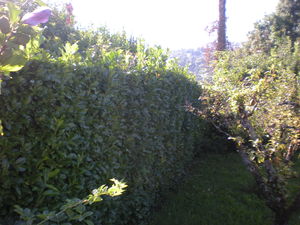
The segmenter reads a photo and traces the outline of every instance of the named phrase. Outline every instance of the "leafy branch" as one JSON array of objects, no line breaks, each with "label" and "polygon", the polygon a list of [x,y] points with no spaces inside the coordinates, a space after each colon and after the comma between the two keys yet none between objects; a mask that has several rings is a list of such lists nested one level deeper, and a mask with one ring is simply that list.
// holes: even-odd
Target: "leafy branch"
[{"label": "leafy branch", "polygon": [[[127,186],[126,183],[117,180],[113,178],[114,179],[110,179],[114,184],[110,187],[105,185],[101,185],[98,189],[94,189],[90,195],[83,199],[68,199],[66,204],[61,207],[61,211],[57,212],[49,212],[47,215],[43,214],[36,215],[31,213],[30,214],[28,209],[24,209],[17,205],[15,207],[15,211],[20,215],[23,220],[27,221],[27,224],[32,224],[36,219],[36,217],[43,218],[44,216],[44,219],[35,225],[40,225],[44,224],[49,221],[55,221],[56,218],[59,218],[64,215],[67,215],[66,220],[75,220],[82,221],[92,214],[91,212],[83,213],[85,211],[85,207],[76,208],[85,205],[90,205],[96,202],[99,202],[103,200],[102,196],[105,195],[113,197],[121,195],[125,190]],[[82,215],[75,215],[68,211],[73,209],[75,208],[77,212]],[[87,220],[88,225],[93,223],[91,221]]]}]

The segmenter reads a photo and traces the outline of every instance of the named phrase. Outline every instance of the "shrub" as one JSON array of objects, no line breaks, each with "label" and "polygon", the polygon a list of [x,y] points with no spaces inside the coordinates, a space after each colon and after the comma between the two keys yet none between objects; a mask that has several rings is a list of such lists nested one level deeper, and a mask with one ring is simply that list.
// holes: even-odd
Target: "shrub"
[{"label": "shrub", "polygon": [[[41,212],[47,210],[58,210],[64,199],[85,196],[93,189],[111,177],[125,180],[129,188],[121,200],[107,198],[100,207],[92,205],[92,220],[97,224],[142,224],[142,220],[147,216],[161,189],[166,187],[180,175],[184,174],[184,165],[191,160],[194,154],[194,145],[196,138],[196,124],[198,119],[185,111],[184,105],[186,101],[192,101],[200,95],[199,87],[188,74],[171,62],[167,62],[167,56],[161,48],[146,48],[141,44],[135,43],[136,53],[120,48],[101,45],[81,47],[86,39],[77,44],[66,43],[61,49],[59,57],[51,57],[51,51],[41,50],[41,57],[28,63],[20,72],[11,74],[12,79],[4,79],[2,87],[3,92],[0,98],[0,118],[3,122],[4,136],[0,137],[0,160],[1,164],[0,185],[0,213],[4,220],[17,220],[17,216],[14,212],[14,205],[29,208],[34,212]],[[100,38],[102,33],[98,32],[96,36]],[[92,35],[87,32],[86,36]]]},{"label": "shrub", "polygon": [[213,82],[205,87],[205,94],[202,98],[203,107],[200,113],[213,123],[220,131],[227,135],[237,143],[238,151],[247,167],[254,177],[266,204],[275,213],[275,224],[281,225],[286,224],[292,214],[300,208],[300,194],[294,179],[299,176],[295,163],[299,162],[298,154],[300,133],[299,101],[299,47],[297,43],[292,47],[291,42],[287,41],[275,48],[271,49],[270,54],[259,52],[248,54],[247,50],[243,48],[230,52],[220,54],[215,67]]}]

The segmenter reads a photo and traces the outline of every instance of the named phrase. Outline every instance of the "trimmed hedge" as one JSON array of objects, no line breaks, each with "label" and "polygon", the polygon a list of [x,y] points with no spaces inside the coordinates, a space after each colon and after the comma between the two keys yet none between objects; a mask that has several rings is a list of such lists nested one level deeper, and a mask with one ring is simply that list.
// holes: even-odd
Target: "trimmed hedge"
[{"label": "trimmed hedge", "polygon": [[184,167],[194,157],[198,119],[184,110],[185,101],[192,101],[200,95],[199,86],[182,71],[176,67],[162,68],[156,71],[136,66],[129,69],[120,69],[113,60],[93,66],[77,66],[57,61],[32,61],[20,72],[13,75],[12,79],[3,82],[0,98],[0,118],[3,122],[4,136],[0,137],[0,217],[5,218],[2,222],[10,220],[17,221],[17,216],[13,211],[13,206],[17,204],[24,208],[29,208],[34,211],[53,210],[58,208],[66,198],[84,197],[93,189],[113,177],[124,180],[129,186],[126,194],[114,199],[108,198],[102,203],[91,206],[93,213],[92,219],[95,224],[113,224],[117,225],[128,224],[142,224],[149,213],[161,190],[168,188],[176,178],[184,173]]}]

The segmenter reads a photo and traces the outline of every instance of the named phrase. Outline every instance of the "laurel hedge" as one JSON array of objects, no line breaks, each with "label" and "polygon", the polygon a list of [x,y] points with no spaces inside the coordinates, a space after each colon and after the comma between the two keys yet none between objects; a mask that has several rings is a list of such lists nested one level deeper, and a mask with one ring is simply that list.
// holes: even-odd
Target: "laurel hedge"
[{"label": "laurel hedge", "polygon": [[[126,194],[114,199],[107,198],[103,203],[91,206],[93,212],[92,219],[95,224],[113,224],[117,225],[128,224],[142,224],[162,191],[172,186],[177,177],[184,174],[185,165],[191,161],[194,155],[199,127],[198,119],[186,111],[184,106],[187,101],[193,102],[200,94],[199,86],[185,71],[175,66],[167,66],[166,58],[159,53],[159,49],[141,50],[143,59],[125,68],[116,61],[122,51],[112,50],[105,59],[91,62],[91,58],[80,58],[70,60],[54,59],[48,56],[48,60],[35,60],[28,63],[20,72],[12,74],[12,79],[5,80],[2,85],[0,116],[4,130],[4,136],[0,136],[0,217],[5,219],[0,222],[13,224],[20,219],[14,211],[14,205],[29,209],[33,212],[58,209],[66,198],[84,197],[93,189],[113,177],[124,180],[129,185]],[[87,63],[80,63],[83,59]]]}]

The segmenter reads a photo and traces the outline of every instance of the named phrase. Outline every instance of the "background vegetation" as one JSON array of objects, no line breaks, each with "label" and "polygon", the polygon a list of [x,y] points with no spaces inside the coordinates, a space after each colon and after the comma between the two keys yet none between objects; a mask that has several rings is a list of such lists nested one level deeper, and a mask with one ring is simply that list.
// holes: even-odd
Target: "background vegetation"
[{"label": "background vegetation", "polygon": [[203,116],[208,120],[220,131],[236,142],[238,151],[245,165],[256,181],[260,196],[264,199],[265,203],[274,213],[274,224],[281,225],[287,224],[292,215],[296,213],[300,206],[300,194],[298,184],[294,184],[293,179],[299,177],[297,163],[299,159],[298,153],[300,136],[299,61],[299,37],[297,24],[293,25],[292,23],[297,23],[300,9],[299,1],[281,1],[276,12],[257,25],[256,29],[250,35],[250,40],[243,46],[232,51],[218,52],[215,57],[215,62],[213,66],[212,81],[204,86],[205,91],[201,98],[203,107],[197,113]]}]

